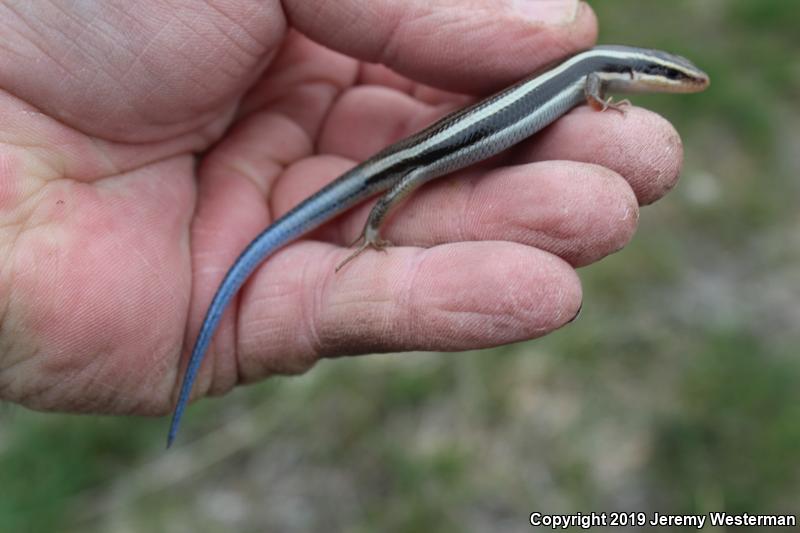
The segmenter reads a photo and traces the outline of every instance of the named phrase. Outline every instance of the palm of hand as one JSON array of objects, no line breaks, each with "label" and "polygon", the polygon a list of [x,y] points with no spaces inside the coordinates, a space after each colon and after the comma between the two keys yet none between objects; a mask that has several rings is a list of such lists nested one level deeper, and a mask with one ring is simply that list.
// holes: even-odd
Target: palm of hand
[{"label": "palm of hand", "polygon": [[[104,57],[87,69],[85,50],[109,50],[108,35],[82,35],[71,50],[61,36],[16,44],[51,56],[47,65],[14,78],[7,72],[0,104],[5,130],[2,199],[4,265],[0,279],[3,289],[3,351],[0,355],[0,388],[2,396],[37,408],[88,411],[161,413],[168,409],[183,344],[192,339],[216,283],[246,242],[282,211],[350,164],[345,159],[315,156],[326,113],[341,97],[342,89],[357,82],[358,64],[292,35],[281,46],[282,24],[264,32],[264,21],[240,19],[210,35],[195,28],[148,36],[156,44],[138,50],[134,36],[116,33],[118,56]],[[310,180],[288,182],[284,177],[294,168],[317,173]],[[249,25],[272,37],[261,43],[243,33]],[[60,67],[70,73],[66,83],[59,83]],[[196,166],[192,153],[208,149]],[[221,372],[226,387],[237,376]],[[180,25],[180,13],[164,13]]]}]

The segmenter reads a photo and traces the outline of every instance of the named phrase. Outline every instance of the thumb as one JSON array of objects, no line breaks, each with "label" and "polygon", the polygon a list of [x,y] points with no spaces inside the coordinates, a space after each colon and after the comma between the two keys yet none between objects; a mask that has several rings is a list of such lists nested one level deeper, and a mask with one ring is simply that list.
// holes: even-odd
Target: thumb
[{"label": "thumb", "polygon": [[380,63],[415,80],[445,89],[466,92],[486,92],[508,84],[549,63],[592,45],[597,36],[597,21],[590,7],[584,2],[577,0],[396,0],[285,0],[284,7],[289,21],[296,28],[323,45],[364,61]]}]

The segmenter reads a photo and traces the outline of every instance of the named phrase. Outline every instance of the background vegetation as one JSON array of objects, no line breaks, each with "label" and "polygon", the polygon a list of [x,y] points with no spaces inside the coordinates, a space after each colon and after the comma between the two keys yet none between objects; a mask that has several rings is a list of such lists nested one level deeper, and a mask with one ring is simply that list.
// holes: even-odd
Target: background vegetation
[{"label": "background vegetation", "polygon": [[637,103],[660,111],[677,125],[686,145],[686,162],[681,184],[666,200],[644,210],[638,235],[627,249],[580,273],[585,284],[585,309],[578,322],[544,339],[481,353],[410,355],[324,362],[303,378],[276,379],[234,392],[223,401],[200,402],[187,417],[180,445],[165,456],[162,445],[167,420],[42,415],[13,407],[0,414],[0,531],[350,531],[525,531],[528,512],[620,511],[797,513],[800,490],[800,213],[800,42],[797,32],[799,6],[790,0],[599,0],[591,3],[601,18],[601,42],[635,44],[680,52],[708,70],[713,81],[710,92],[688,97],[636,97]]}]

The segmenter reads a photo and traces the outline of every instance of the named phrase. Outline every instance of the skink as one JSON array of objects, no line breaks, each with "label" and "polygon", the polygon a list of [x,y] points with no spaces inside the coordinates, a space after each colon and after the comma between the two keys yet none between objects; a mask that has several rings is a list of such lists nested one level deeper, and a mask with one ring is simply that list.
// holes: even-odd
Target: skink
[{"label": "skink", "polygon": [[597,46],[574,56],[548,71],[525,79],[498,93],[466,108],[449,115],[421,131],[388,147],[345,173],[272,223],[249,244],[228,271],[211,302],[190,356],[168,434],[168,448],[174,440],[198,370],[225,309],[240,288],[257,267],[274,252],[377,193],[388,191],[376,204],[369,215],[361,239],[361,246],[341,264],[337,269],[367,247],[381,248],[387,244],[379,235],[381,224],[399,203],[421,185],[431,180],[493,156],[541,130],[571,109],[585,101],[597,110],[620,109],[625,102],[614,102],[605,96],[605,92],[668,92],[685,93],[703,91],[709,84],[708,76],[686,59],[660,51],[622,46]]}]

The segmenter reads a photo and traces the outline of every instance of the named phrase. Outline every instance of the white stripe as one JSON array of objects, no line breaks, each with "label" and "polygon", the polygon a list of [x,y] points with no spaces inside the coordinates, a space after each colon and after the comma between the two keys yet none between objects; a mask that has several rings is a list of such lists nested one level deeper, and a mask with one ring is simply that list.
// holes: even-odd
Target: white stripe
[{"label": "white stripe", "polygon": [[[563,73],[581,61],[597,57],[606,57],[619,59],[651,61],[655,60],[666,63],[662,58],[640,52],[617,50],[610,50],[602,49],[591,49],[576,55],[550,70],[532,79],[490,105],[476,111],[466,119],[459,122],[420,143],[395,154],[387,162],[390,166],[396,162],[417,156],[431,145],[435,145],[472,127],[477,123],[493,115],[497,109],[505,107],[524,97],[532,91]],[[552,98],[557,100],[562,92]],[[550,102],[542,102],[541,107],[546,105]]]}]

